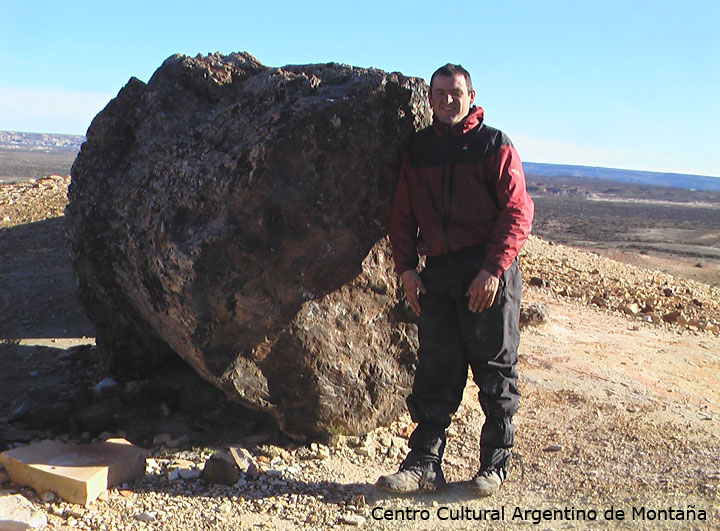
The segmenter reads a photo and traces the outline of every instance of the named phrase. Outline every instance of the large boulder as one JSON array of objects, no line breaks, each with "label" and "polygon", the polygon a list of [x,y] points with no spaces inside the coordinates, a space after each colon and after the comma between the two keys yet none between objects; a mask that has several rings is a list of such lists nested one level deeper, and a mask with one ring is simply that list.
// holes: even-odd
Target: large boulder
[{"label": "large boulder", "polygon": [[67,212],[71,257],[82,303],[94,325],[106,365],[120,376],[134,376],[156,366],[169,356],[178,355],[231,399],[274,414],[284,432],[297,439],[322,438],[335,433],[360,434],[392,419],[401,409],[410,386],[416,346],[416,330],[404,311],[384,234],[403,147],[411,133],[429,122],[425,82],[393,73],[336,64],[266,67],[247,53],[190,57],[176,55],[165,61],[147,84],[133,78],[94,120],[73,167]]}]

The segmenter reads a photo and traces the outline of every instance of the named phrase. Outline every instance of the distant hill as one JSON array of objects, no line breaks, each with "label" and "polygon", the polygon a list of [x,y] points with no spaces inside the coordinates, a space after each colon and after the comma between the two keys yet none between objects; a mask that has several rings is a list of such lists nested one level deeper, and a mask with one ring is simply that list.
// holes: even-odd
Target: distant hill
[{"label": "distant hill", "polygon": [[577,177],[594,178],[633,184],[670,187],[720,192],[720,178],[716,177],[695,175],[618,169],[599,167],[523,162],[525,174],[550,177]]},{"label": "distant hill", "polygon": [[[17,180],[42,177],[50,173],[67,174],[73,160],[85,138],[81,135],[0,131],[0,181]],[[686,189],[720,192],[720,178],[707,176],[618,169],[599,167],[523,162],[525,172],[528,176],[559,177],[574,177],[591,178],[632,184],[681,188]]]},{"label": "distant hill", "polygon": [[74,135],[0,131],[0,182],[11,182],[44,177],[54,174],[63,176],[69,174],[72,163],[84,139],[83,135]]},{"label": "distant hill", "polygon": [[81,135],[51,134],[45,133],[35,133],[8,131],[0,131],[0,148],[9,149],[31,150],[44,151],[60,151],[71,150],[77,152],[84,141],[85,137]]}]

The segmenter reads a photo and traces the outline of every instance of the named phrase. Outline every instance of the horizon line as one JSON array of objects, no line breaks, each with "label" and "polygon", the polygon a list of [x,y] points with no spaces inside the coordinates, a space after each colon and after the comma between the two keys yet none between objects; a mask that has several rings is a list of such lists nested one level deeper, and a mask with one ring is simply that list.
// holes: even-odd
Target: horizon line
[{"label": "horizon line", "polygon": [[[689,173],[674,171],[652,170],[635,168],[627,168],[611,166],[602,166],[590,164],[582,164],[559,162],[553,162],[529,161],[523,161],[523,164],[538,164],[562,166],[593,169],[604,169],[620,171],[653,173],[658,174],[665,174],[683,176],[701,177],[716,178],[720,178],[720,171],[716,174],[693,173]],[[0,129],[0,133],[32,134],[39,135],[46,135],[69,136],[86,138],[86,134],[30,131],[10,130]]]}]

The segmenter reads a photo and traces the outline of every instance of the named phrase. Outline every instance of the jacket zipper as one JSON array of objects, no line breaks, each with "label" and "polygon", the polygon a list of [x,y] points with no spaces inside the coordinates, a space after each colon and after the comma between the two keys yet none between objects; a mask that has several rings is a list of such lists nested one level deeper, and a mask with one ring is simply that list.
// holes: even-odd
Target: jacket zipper
[{"label": "jacket zipper", "polygon": [[[447,254],[451,252],[448,227],[449,223],[449,207],[446,209],[446,189],[445,185],[446,177],[446,169],[447,165],[443,159],[441,178],[441,195],[442,217],[442,223],[443,233],[447,250]],[[451,183],[454,164],[450,164],[450,170],[449,183]],[[451,204],[452,199],[448,196],[448,204]]]}]

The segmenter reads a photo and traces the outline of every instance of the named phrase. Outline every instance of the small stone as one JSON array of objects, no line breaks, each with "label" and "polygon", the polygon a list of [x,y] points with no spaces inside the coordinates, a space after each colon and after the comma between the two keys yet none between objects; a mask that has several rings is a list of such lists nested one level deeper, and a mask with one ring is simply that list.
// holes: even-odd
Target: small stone
[{"label": "small stone", "polygon": [[154,522],[157,518],[152,514],[148,512],[143,512],[134,515],[134,518],[139,521],[147,523]]},{"label": "small stone", "polygon": [[358,515],[342,515],[340,518],[341,523],[348,525],[357,526],[364,524],[366,520],[365,517]]},{"label": "small stone", "polygon": [[667,322],[668,323],[673,323],[679,321],[680,316],[682,315],[680,311],[676,310],[671,312],[667,313],[662,316],[663,321]]},{"label": "small stone", "polygon": [[362,494],[358,494],[354,496],[353,496],[350,502],[350,504],[358,509],[362,509],[366,507],[366,500],[364,495]]},{"label": "small stone", "polygon": [[68,517],[71,517],[77,519],[81,519],[85,515],[85,511],[82,509],[77,507],[73,507],[69,509],[67,513]]},{"label": "small stone", "polygon": [[93,387],[94,392],[101,393],[111,391],[117,388],[118,384],[114,379],[110,377],[106,377]]},{"label": "small stone", "polygon": [[328,459],[330,456],[330,451],[328,447],[323,445],[318,445],[317,450],[315,454],[317,459]]},{"label": "small stone", "polygon": [[180,477],[183,479],[196,479],[200,477],[201,471],[197,469],[192,469],[182,468],[178,469]]},{"label": "small stone", "polygon": [[407,446],[407,440],[406,440],[401,437],[394,437],[393,440],[393,447],[399,448],[401,449]]},{"label": "small stone", "polygon": [[257,478],[260,476],[260,470],[257,464],[253,462],[248,465],[248,466],[247,470],[245,472],[246,476],[252,479]]},{"label": "small stone", "polygon": [[713,323],[707,323],[704,328],[707,331],[711,332],[716,333],[720,332],[720,328],[717,324]]},{"label": "small stone", "polygon": [[626,304],[619,306],[620,310],[629,315],[635,315],[639,313],[640,313],[641,309],[638,304],[634,303],[629,303],[631,304]]},{"label": "small stone", "polygon": [[546,307],[539,303],[533,303],[526,306],[521,306],[519,322],[521,327],[532,326],[538,326],[544,324],[549,320],[548,311]]},{"label": "small stone", "polygon": [[606,307],[607,305],[607,301],[603,298],[597,295],[594,295],[591,300],[591,304],[595,304],[599,307]]},{"label": "small stone", "polygon": [[45,491],[47,492],[43,492],[40,496],[40,498],[43,502],[48,503],[55,501],[56,497],[55,493],[54,493],[50,491]]},{"label": "small stone", "polygon": [[150,473],[155,473],[161,470],[161,466],[156,459],[152,458],[147,458],[146,461],[146,471]]},{"label": "small stone", "polygon": [[205,463],[202,474],[203,479],[208,482],[229,485],[236,483],[239,477],[239,471],[235,462],[230,454],[219,452],[215,454]]},{"label": "small stone", "polygon": [[563,446],[559,444],[553,444],[543,448],[543,451],[548,452],[558,452],[562,450]]},{"label": "small stone", "polygon": [[355,449],[355,453],[360,456],[369,457],[371,452],[371,449],[367,447],[359,447]]}]

